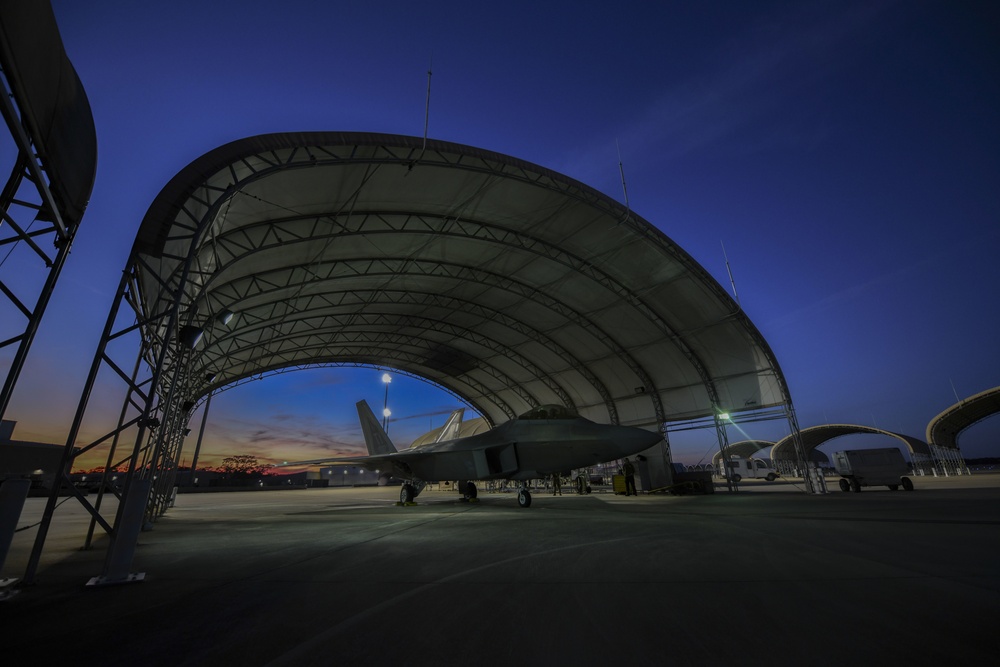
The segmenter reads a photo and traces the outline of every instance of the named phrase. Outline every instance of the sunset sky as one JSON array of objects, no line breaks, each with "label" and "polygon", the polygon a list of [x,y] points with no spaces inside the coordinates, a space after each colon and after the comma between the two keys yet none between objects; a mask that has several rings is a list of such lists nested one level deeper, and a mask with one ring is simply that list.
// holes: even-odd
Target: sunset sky
[{"label": "sunset sky", "polygon": [[[505,2],[192,2],[52,1],[65,46],[92,103],[100,148],[93,197],[6,417],[18,421],[15,439],[64,442],[139,222],[163,185],[193,159],[226,142],[256,134],[295,131],[364,131],[422,135],[428,67],[433,69],[428,136],[508,154],[566,174],[622,201],[619,148],[632,209],[665,232],[728,288],[724,243],[743,309],[767,339],[786,375],[802,428],[829,422],[871,425],[923,438],[928,421],[960,398],[1000,385],[1000,14],[992,2]],[[364,397],[380,411],[384,388],[375,369],[328,368],[284,374],[222,392],[213,399],[202,462],[209,466],[232,454],[250,453],[270,462],[361,450],[354,403]],[[390,389],[391,434],[401,446],[441,423],[459,401],[424,382],[396,375]],[[1000,416],[971,428],[960,440],[965,456],[1000,456]],[[674,456],[685,464],[699,462],[715,441],[713,432],[678,436]],[[785,424],[744,426],[752,438],[781,438]],[[95,395],[94,409],[117,412],[121,404]],[[851,443],[838,439],[823,449],[833,451]]]}]

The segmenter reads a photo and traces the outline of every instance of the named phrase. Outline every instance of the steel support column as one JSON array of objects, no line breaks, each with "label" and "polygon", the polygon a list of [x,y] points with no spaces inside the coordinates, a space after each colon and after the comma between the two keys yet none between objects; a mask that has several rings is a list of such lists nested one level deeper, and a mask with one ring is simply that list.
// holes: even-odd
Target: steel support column
[{"label": "steel support column", "polygon": [[[20,298],[0,274],[0,291],[7,300],[3,320],[16,313],[25,319],[22,334],[3,339],[4,332],[0,332],[0,349],[16,343],[17,347],[0,390],[0,419],[4,416],[42,317],[66,260],[77,226],[64,223],[63,215],[48,186],[47,175],[36,154],[32,141],[23,125],[5,76],[0,76],[0,109],[18,151],[11,172],[0,195],[0,269],[19,245],[25,247],[28,255],[33,255],[49,270],[40,291],[31,299]],[[55,250],[54,257],[38,241],[47,236]],[[45,226],[41,229],[31,230],[36,222],[43,222]],[[34,306],[28,307],[24,302],[34,300]]]},{"label": "steel support column", "polygon": [[730,492],[739,492],[738,482],[733,479],[726,465],[727,460],[726,453],[729,447],[728,436],[725,421],[717,412],[713,419],[716,431],[719,448],[722,458],[723,474],[727,483],[727,487]]}]

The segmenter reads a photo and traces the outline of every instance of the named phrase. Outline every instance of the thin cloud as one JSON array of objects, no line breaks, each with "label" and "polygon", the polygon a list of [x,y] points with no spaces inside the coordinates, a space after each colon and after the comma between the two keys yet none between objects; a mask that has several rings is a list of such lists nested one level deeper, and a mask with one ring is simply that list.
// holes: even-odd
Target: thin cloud
[{"label": "thin cloud", "polygon": [[357,441],[352,437],[357,429],[353,427],[346,429],[320,423],[302,427],[302,421],[314,421],[307,418],[291,420],[280,414],[281,420],[252,422],[230,418],[217,419],[213,422],[203,458],[205,465],[213,465],[212,461],[219,460],[235,453],[253,455],[262,461],[271,462],[339,456],[354,456],[365,451],[358,432]]},{"label": "thin cloud", "polygon": [[899,266],[893,270],[884,272],[865,280],[852,284],[773,319],[768,323],[770,328],[778,329],[813,318],[819,314],[840,304],[859,300],[872,292],[884,292],[893,286],[902,284],[938,266],[945,265],[958,261],[968,251],[971,244],[982,243],[989,239],[995,240],[1000,238],[1000,232],[994,232],[984,238],[970,239],[958,239],[947,245],[939,245],[935,253]]},{"label": "thin cloud", "polygon": [[[618,135],[619,144],[626,153],[644,152],[639,162],[671,160],[729,139],[741,129],[763,117],[788,101],[787,91],[798,81],[805,83],[816,79],[841,64],[852,42],[870,31],[877,20],[896,2],[892,1],[843,9],[835,8],[821,15],[813,8],[797,9],[750,26],[731,43],[720,48],[725,60],[709,71],[697,72],[689,80],[672,83],[652,104],[622,122],[627,129]],[[579,172],[579,165],[607,165],[614,149],[609,138],[566,160],[563,170]],[[815,142],[814,136],[806,135],[806,141]],[[583,181],[593,179],[589,174],[583,174]]]}]

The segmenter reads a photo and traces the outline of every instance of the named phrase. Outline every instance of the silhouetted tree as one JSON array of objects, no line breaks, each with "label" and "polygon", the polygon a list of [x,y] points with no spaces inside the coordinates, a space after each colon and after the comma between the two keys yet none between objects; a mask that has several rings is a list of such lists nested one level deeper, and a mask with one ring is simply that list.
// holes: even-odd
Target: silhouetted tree
[{"label": "silhouetted tree", "polygon": [[[74,473],[90,475],[98,475],[103,473],[105,469],[104,465],[88,469],[78,469],[73,471]],[[127,465],[123,465],[116,467],[112,467],[108,469],[108,473],[116,473],[123,474],[127,472]]]},{"label": "silhouetted tree", "polygon": [[260,464],[255,456],[249,455],[236,455],[223,459],[220,470],[235,477],[250,477],[267,475],[273,466],[269,464]]}]

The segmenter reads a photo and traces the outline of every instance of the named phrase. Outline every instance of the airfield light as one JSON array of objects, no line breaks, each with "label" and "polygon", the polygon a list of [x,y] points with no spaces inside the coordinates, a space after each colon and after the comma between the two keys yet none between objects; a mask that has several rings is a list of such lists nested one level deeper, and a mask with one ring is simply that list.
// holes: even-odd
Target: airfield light
[{"label": "airfield light", "polygon": [[383,428],[387,433],[388,421],[388,417],[391,415],[387,405],[389,385],[391,382],[391,376],[387,373],[383,373],[382,380],[385,385],[385,389],[383,409]]},{"label": "airfield light", "polygon": [[185,346],[190,350],[193,350],[201,339],[204,333],[204,328],[193,325],[183,325],[178,332],[178,342]]}]

